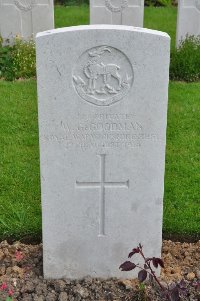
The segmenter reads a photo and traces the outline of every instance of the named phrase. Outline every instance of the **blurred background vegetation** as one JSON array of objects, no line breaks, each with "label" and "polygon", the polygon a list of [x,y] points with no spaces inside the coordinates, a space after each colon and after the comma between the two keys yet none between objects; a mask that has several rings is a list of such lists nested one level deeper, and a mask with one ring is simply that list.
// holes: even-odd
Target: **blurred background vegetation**
[{"label": "blurred background vegetation", "polygon": [[[145,6],[164,6],[177,5],[177,1],[175,0],[145,0]],[[67,6],[78,5],[89,4],[89,0],[55,0],[54,2],[55,4],[59,4]]]}]

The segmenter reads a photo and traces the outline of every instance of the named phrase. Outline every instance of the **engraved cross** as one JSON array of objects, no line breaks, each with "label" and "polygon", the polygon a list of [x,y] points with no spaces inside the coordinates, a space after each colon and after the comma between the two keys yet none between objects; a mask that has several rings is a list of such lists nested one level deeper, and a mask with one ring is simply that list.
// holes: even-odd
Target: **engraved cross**
[{"label": "engraved cross", "polygon": [[84,182],[76,181],[76,184],[78,188],[100,188],[100,211],[99,230],[99,236],[104,236],[105,234],[105,188],[129,188],[129,180],[123,182],[106,181],[106,154],[101,154],[99,155],[100,159],[100,181],[98,182]]}]

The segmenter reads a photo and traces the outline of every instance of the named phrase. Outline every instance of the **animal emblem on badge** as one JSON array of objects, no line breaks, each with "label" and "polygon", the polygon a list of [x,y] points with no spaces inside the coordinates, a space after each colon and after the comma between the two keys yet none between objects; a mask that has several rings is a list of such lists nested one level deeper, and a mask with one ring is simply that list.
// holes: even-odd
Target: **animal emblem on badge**
[{"label": "animal emblem on badge", "polygon": [[84,100],[95,105],[102,106],[108,106],[120,100],[127,94],[131,87],[133,83],[133,71],[132,66],[129,60],[124,53],[117,49],[109,46],[99,46],[86,51],[80,57],[73,71],[73,80],[75,88],[80,97]]},{"label": "animal emblem on badge", "polygon": [[15,5],[21,10],[26,11],[32,10],[33,6],[34,7],[36,3],[35,1],[37,0],[14,0]]},{"label": "animal emblem on badge", "polygon": [[196,3],[196,7],[199,11],[200,13],[200,0],[196,0],[195,5]]},{"label": "animal emblem on badge", "polygon": [[122,12],[127,6],[128,8],[128,0],[121,0],[121,5],[115,6],[111,1],[113,0],[105,0],[105,6],[112,12]]}]

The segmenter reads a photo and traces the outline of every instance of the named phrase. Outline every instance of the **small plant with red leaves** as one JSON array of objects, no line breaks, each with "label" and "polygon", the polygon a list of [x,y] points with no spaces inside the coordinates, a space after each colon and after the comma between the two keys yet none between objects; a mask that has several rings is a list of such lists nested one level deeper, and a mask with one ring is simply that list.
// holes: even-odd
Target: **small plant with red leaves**
[{"label": "small plant with red leaves", "polygon": [[[12,287],[8,283],[4,282],[5,283],[0,284],[0,301],[4,301],[2,300],[8,301],[12,301],[13,299],[14,291]],[[15,252],[15,259],[19,264],[24,259],[24,255],[20,249],[17,249]],[[15,287],[15,284],[14,285]]]},{"label": "small plant with red leaves", "polygon": [[16,261],[20,262],[20,260],[21,262],[24,257],[23,253],[19,250],[16,250],[15,255],[15,257]]},{"label": "small plant with red leaves", "polygon": [[13,296],[14,292],[12,288],[8,286],[8,284],[4,282],[4,284],[3,282],[0,286],[0,294],[1,292],[4,298],[5,296],[5,301],[11,301],[13,300]]},{"label": "small plant with red leaves", "polygon": [[138,279],[140,283],[144,282],[148,277],[151,284],[152,284],[156,282],[160,290],[160,292],[163,298],[163,300],[174,301],[180,301],[180,295],[183,294],[187,294],[187,290],[184,281],[181,281],[180,283],[165,287],[160,281],[157,277],[154,269],[156,269],[159,267],[164,268],[164,263],[162,259],[161,258],[153,257],[149,258],[145,257],[144,253],[143,252],[143,247],[140,243],[137,248],[135,248],[129,253],[128,258],[130,258],[136,254],[138,254],[143,258],[144,262],[143,266],[141,266],[130,261],[126,261],[122,264],[121,264],[119,268],[123,271],[129,271],[133,270],[137,268],[139,269],[138,275]]}]

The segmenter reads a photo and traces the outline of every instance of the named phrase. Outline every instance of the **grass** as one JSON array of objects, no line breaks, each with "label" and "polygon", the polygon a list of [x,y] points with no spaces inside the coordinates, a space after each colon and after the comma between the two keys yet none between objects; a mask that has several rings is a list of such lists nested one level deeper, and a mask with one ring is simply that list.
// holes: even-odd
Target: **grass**
[{"label": "grass", "polygon": [[89,8],[87,5],[77,6],[65,6],[67,7],[56,5],[55,8],[55,28],[72,26],[81,25],[85,25],[89,24]]},{"label": "grass", "polygon": [[[0,239],[11,237],[16,238],[41,237],[41,217],[40,194],[39,159],[36,84],[35,79],[11,83],[0,80],[0,101],[1,105],[0,116],[0,131],[1,135],[0,146]],[[199,137],[200,129],[200,112],[199,99],[200,83],[187,84],[185,83],[171,82],[169,92],[169,105],[167,139],[166,171],[165,180],[164,217],[164,231],[165,237],[175,236],[179,237],[199,237],[200,229],[200,199],[199,194],[200,172],[200,141]],[[145,27],[151,28],[168,32],[172,38],[172,48],[175,44],[176,8],[151,8],[145,8]],[[87,6],[77,7],[67,7],[55,6],[55,13],[56,27],[59,27],[89,23],[89,12]]]},{"label": "grass", "polygon": [[[161,7],[146,7],[144,15],[144,27],[153,29],[167,32],[170,35],[172,43],[171,45],[173,49],[175,46],[176,21],[177,9],[173,7],[169,7],[165,8]],[[55,24],[56,28],[63,27],[79,25],[84,25],[89,24],[89,8],[86,4],[82,6],[71,6],[65,7],[59,6],[55,6]]]},{"label": "grass", "polygon": [[200,177],[200,141],[199,137],[200,131],[200,110],[199,99],[200,83],[184,84],[186,83],[171,82],[169,92],[168,126],[167,135],[167,147],[166,164],[165,187],[164,218],[164,232],[167,236],[179,234],[186,236],[185,234],[189,234],[195,236],[195,233],[199,238],[200,230],[200,197],[199,193]]},{"label": "grass", "polygon": [[171,38],[171,48],[173,49],[175,48],[176,34],[176,27],[177,9],[173,7],[156,7],[158,8],[152,7],[147,7],[146,9],[145,7],[144,20],[144,27],[161,31],[167,32]]},{"label": "grass", "polygon": [[[0,200],[0,238],[7,237],[21,238],[29,236],[33,237],[37,237],[41,235],[40,183],[39,174],[39,161],[38,138],[36,87],[35,80],[30,80],[26,81],[20,81],[13,83],[0,81],[0,89],[1,93],[0,100],[1,105],[0,118],[0,132],[1,134],[0,145],[1,152],[0,157],[0,185],[1,189]],[[164,231],[166,238],[175,235],[184,237],[193,236],[197,237],[200,232],[200,202],[199,198],[200,168],[200,155],[199,157],[200,143],[199,137],[200,129],[200,114],[199,97],[200,83],[187,84],[183,83],[171,82],[170,85],[167,142],[164,212]]]},{"label": "grass", "polygon": [[39,161],[38,140],[37,117],[36,92],[36,83],[33,81],[18,82],[12,83],[0,81],[0,101],[1,105],[0,118],[0,134],[1,132],[0,147],[1,150],[0,157],[0,237],[6,237],[11,236],[20,237],[30,234],[34,236],[40,235],[41,229],[40,191],[39,174]]}]

